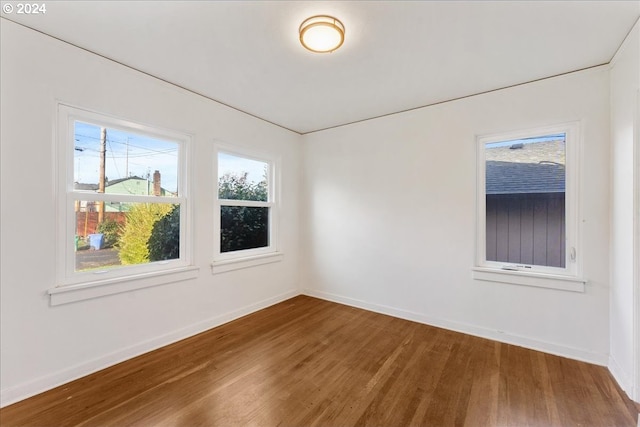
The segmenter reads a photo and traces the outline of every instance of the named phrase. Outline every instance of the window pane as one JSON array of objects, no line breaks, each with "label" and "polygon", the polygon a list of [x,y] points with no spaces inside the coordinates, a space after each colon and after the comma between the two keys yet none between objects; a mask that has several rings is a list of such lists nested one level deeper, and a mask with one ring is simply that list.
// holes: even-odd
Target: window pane
[{"label": "window pane", "polygon": [[219,152],[218,157],[218,195],[219,199],[263,201],[268,201],[268,163]]},{"label": "window pane", "polygon": [[221,227],[220,234],[221,240],[220,253],[265,247],[269,245],[269,207],[253,207],[221,206]]},{"label": "window pane", "polygon": [[74,191],[96,193],[168,196],[177,196],[178,184],[179,143],[161,140],[132,133],[76,121],[74,128]]},{"label": "window pane", "polygon": [[76,202],[75,271],[84,271],[94,269],[115,268],[119,266],[145,264],[156,261],[178,259],[180,244],[180,205],[161,203],[113,203],[83,200]]},{"label": "window pane", "polygon": [[565,267],[565,175],[565,133],[531,138],[490,143],[485,145],[486,197],[486,259],[492,261],[544,266]]}]

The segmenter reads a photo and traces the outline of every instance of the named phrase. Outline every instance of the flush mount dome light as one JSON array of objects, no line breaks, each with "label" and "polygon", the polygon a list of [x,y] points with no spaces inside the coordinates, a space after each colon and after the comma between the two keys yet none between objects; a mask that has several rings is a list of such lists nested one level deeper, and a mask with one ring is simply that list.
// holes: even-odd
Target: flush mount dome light
[{"label": "flush mount dome light", "polygon": [[307,49],[313,52],[320,53],[327,53],[335,51],[343,44],[344,40],[345,28],[341,21],[333,17],[326,15],[318,15],[309,18],[302,22],[299,29],[300,43]]}]

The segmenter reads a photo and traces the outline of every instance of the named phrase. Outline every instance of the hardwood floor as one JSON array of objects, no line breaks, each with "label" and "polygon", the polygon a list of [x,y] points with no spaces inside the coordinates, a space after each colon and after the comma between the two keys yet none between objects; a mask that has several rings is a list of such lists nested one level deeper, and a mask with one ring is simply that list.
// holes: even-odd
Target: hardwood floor
[{"label": "hardwood floor", "polygon": [[368,425],[389,426],[421,425],[426,426],[593,426],[636,427],[637,408],[619,388],[605,368],[382,315],[304,296],[299,296],[243,318],[88,376],[0,410],[0,425],[5,426],[234,426],[238,425],[289,426],[329,425],[334,426]]}]

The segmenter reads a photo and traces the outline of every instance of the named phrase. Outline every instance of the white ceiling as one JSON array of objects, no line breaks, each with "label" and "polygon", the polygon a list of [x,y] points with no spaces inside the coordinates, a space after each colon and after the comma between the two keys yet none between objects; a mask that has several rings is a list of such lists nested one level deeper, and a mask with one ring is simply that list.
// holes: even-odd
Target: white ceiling
[{"label": "white ceiling", "polygon": [[[471,95],[608,63],[640,15],[640,1],[313,1],[46,1],[46,15],[1,15],[10,19],[299,133],[304,133]],[[342,48],[332,54],[314,54],[302,48],[298,40],[298,27],[305,18],[315,14],[333,14],[346,25],[346,39]]]}]

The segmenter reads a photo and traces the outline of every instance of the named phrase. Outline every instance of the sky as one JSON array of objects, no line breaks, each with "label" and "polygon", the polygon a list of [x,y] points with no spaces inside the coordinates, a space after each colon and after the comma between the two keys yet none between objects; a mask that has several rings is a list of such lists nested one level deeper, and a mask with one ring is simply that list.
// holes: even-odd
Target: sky
[{"label": "sky", "polygon": [[486,144],[486,148],[494,148],[508,146],[515,144],[521,143],[525,144],[542,142],[560,140],[564,140],[566,135],[563,133],[561,134],[546,135],[539,137],[534,137],[523,139],[519,139],[504,141],[488,143]]},{"label": "sky", "polygon": [[[153,179],[153,174],[156,169],[161,172],[161,186],[171,192],[177,192],[179,154],[179,143],[151,138],[143,135],[107,128],[105,176],[110,181],[131,176]],[[74,181],[87,184],[97,184],[99,179],[100,159],[100,127],[95,125],[76,121],[75,126],[74,175]]]},{"label": "sky", "polygon": [[244,172],[248,173],[247,177],[249,182],[257,183],[264,180],[265,167],[267,167],[267,163],[242,157],[236,156],[222,152],[219,152],[218,161],[218,178],[222,177],[225,173],[229,172],[239,174]]},{"label": "sky", "polygon": [[[107,128],[105,175],[108,181],[135,176],[152,180],[154,171],[158,170],[161,174],[161,186],[172,193],[177,191],[179,143],[157,139],[130,132]],[[74,176],[74,182],[89,184],[98,184],[100,164],[100,126],[77,121],[75,125]],[[219,177],[228,171],[237,174],[247,172],[249,181],[256,183],[263,180],[266,163],[225,153],[219,152]]]},{"label": "sky", "polygon": [[[171,192],[177,192],[179,143],[157,139],[134,133],[108,128],[107,133],[105,175],[109,181],[131,176],[152,179],[155,169],[161,172],[161,186]],[[100,157],[100,126],[75,121],[74,182],[89,184],[98,184]],[[248,172],[249,181],[256,183],[263,180],[266,163],[220,152],[218,158],[219,162],[218,175],[220,177],[227,172],[237,173]],[[487,148],[495,148],[520,143],[530,143],[554,140],[565,137],[564,133],[534,138],[496,142],[487,144]]]}]

